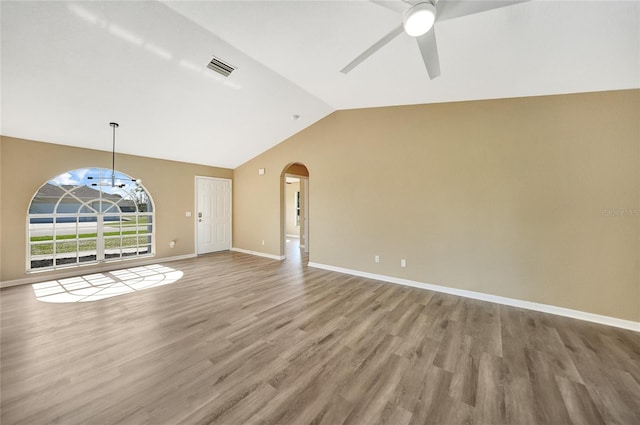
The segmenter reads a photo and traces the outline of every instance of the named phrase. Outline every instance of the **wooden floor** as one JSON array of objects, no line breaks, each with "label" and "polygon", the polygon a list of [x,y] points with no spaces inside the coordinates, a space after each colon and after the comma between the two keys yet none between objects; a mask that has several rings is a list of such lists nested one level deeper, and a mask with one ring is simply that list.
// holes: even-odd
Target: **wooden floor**
[{"label": "wooden floor", "polygon": [[30,285],[1,291],[1,425],[22,424],[328,424],[493,424],[640,424],[640,335],[634,332],[310,268],[294,257],[281,262],[228,251],[165,265],[185,273],[177,283],[98,301],[56,304],[37,301]]}]

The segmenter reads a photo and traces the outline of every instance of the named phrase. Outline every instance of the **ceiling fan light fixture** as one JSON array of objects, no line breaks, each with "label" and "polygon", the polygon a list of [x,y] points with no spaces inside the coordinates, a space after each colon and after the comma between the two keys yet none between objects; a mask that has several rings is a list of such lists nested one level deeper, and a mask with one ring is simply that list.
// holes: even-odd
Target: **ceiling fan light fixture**
[{"label": "ceiling fan light fixture", "polygon": [[436,8],[430,3],[426,2],[417,4],[411,8],[405,13],[403,21],[403,26],[406,33],[413,37],[418,37],[428,32],[433,27],[436,16]]}]

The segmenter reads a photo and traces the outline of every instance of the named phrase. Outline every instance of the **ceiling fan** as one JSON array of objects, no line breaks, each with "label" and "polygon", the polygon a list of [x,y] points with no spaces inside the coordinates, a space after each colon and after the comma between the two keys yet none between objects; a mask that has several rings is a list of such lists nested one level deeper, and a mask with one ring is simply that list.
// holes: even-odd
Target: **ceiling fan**
[{"label": "ceiling fan", "polygon": [[416,39],[419,49],[430,79],[434,79],[440,75],[440,67],[434,26],[435,22],[473,14],[523,2],[529,0],[398,0],[394,1],[382,0],[370,0],[370,1],[400,14],[403,18],[400,24],[344,67],[340,72],[347,74],[365,60],[398,36],[403,32]]}]

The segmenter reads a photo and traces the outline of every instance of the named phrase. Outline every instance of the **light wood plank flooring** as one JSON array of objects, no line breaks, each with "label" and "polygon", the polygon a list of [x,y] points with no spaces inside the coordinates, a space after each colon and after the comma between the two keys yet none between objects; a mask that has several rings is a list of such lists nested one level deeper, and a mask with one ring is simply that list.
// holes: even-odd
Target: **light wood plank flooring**
[{"label": "light wood plank flooring", "polygon": [[640,338],[637,333],[540,313],[406,287],[310,268],[291,258],[282,262],[231,252],[226,252],[165,264],[185,273],[177,283],[95,302],[56,304],[37,302],[30,285],[1,290],[1,424],[13,424],[328,424],[491,424],[640,424]]}]

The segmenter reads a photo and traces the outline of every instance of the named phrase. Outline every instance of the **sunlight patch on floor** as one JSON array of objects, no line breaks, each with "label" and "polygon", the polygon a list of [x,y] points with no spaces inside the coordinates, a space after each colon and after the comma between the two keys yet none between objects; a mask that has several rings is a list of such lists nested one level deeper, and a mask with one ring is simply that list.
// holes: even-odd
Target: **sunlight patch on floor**
[{"label": "sunlight patch on floor", "polygon": [[39,301],[56,303],[89,302],[122,295],[176,282],[183,276],[183,272],[161,265],[150,265],[132,268],[68,278],[33,284],[32,286],[36,297]]}]

